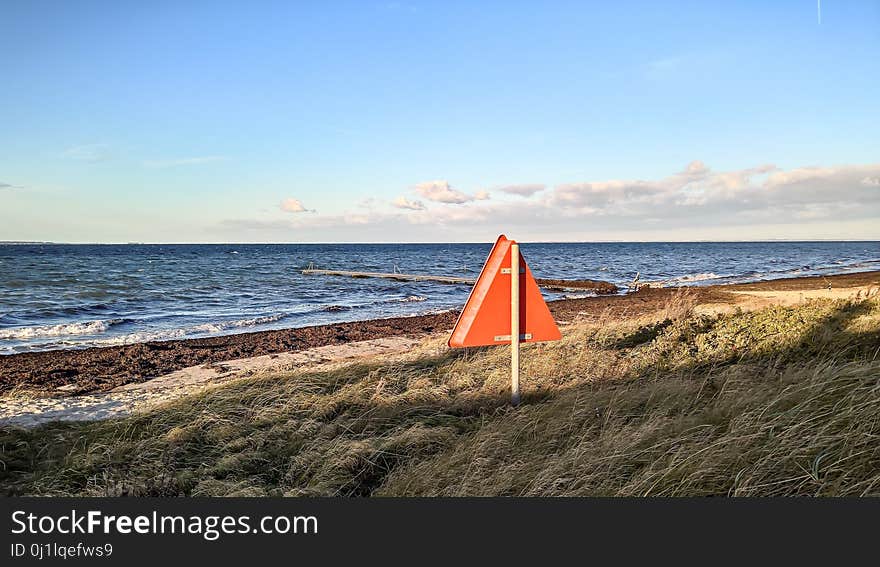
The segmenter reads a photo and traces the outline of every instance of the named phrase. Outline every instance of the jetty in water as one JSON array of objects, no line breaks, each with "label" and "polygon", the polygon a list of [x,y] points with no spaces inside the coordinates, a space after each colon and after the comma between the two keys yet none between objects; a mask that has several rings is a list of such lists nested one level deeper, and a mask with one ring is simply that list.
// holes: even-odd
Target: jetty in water
[{"label": "jetty in water", "polygon": [[356,278],[382,278],[403,281],[428,281],[451,284],[474,284],[477,278],[450,276],[442,276],[423,274],[408,274],[393,272],[389,273],[381,272],[370,272],[335,270],[331,270],[308,268],[301,271],[305,275],[315,275],[344,276]]},{"label": "jetty in water", "polygon": [[[339,276],[357,278],[381,278],[402,281],[426,281],[449,284],[461,284],[472,285],[476,283],[476,278],[463,276],[445,276],[425,274],[409,274],[397,272],[372,272],[318,269],[311,267],[302,270],[303,275]],[[575,280],[571,281],[559,280],[536,279],[537,284],[543,288],[562,291],[590,291],[600,294],[616,294],[618,290],[615,285],[607,282],[592,280]]]}]

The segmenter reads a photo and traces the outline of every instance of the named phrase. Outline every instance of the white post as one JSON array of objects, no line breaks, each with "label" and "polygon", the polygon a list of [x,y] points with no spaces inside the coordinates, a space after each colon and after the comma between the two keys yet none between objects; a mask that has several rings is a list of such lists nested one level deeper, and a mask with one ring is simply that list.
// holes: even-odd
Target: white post
[{"label": "white post", "polygon": [[520,332],[520,293],[519,289],[520,277],[520,270],[519,261],[520,253],[518,244],[514,243],[511,246],[511,365],[511,383],[512,405],[517,406],[520,401],[519,378],[519,354]]}]

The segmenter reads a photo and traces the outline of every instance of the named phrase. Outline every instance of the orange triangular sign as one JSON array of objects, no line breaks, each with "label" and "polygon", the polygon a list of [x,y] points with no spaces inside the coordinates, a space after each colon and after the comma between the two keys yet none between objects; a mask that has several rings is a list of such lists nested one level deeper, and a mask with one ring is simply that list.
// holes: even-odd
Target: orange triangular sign
[{"label": "orange triangular sign", "polygon": [[[456,323],[448,343],[449,347],[465,347],[510,344],[511,316],[511,245],[516,242],[501,235],[496,242]],[[561,334],[526,263],[520,253],[520,284],[519,288],[520,334],[521,342],[551,341],[561,339]]]}]

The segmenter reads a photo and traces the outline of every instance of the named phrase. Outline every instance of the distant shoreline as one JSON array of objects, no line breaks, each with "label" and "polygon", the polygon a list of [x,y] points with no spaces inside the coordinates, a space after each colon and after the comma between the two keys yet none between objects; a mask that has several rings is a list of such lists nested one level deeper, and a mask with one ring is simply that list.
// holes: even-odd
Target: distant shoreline
[{"label": "distant shoreline", "polygon": [[[403,246],[414,245],[464,245],[491,244],[493,241],[459,241],[451,242],[441,241],[419,242],[400,242],[382,241],[360,242],[205,242],[67,242],[45,241],[0,241],[0,246],[37,245],[80,246],[250,246],[329,245],[399,245]],[[736,243],[812,243],[851,242],[880,243],[880,237],[873,239],[781,239],[707,240],[567,240],[563,241],[551,240],[529,240],[522,244],[669,244]]]},{"label": "distant shoreline", "polygon": [[[442,313],[336,323],[304,327],[226,335],[197,339],[185,339],[73,350],[57,350],[0,355],[0,394],[20,387],[52,396],[107,391],[126,383],[140,382],[190,366],[216,363],[239,358],[299,351],[311,348],[379,338],[401,336],[415,337],[450,330],[457,316],[457,309]],[[735,284],[686,287],[699,305],[736,305],[738,292],[784,293],[853,288],[861,286],[880,286],[880,270],[839,275],[799,277]],[[682,287],[648,288],[625,295],[614,295],[552,301],[550,307],[557,321],[563,324],[577,318],[611,317],[621,319],[643,316],[663,310]]]}]

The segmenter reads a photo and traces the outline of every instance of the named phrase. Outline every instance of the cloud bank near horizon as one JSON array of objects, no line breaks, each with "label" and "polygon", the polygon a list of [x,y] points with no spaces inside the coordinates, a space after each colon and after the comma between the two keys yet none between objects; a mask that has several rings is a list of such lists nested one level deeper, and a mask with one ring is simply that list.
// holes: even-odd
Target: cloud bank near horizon
[{"label": "cloud bank near horizon", "polygon": [[410,199],[403,195],[381,206],[330,214],[297,215],[287,221],[242,219],[224,221],[223,226],[245,227],[251,231],[263,231],[294,240],[319,240],[327,238],[350,240],[460,240],[507,231],[539,238],[582,240],[606,235],[693,231],[697,234],[742,234],[741,239],[749,239],[749,226],[798,226],[799,234],[809,233],[809,226],[816,223],[839,223],[842,227],[853,221],[880,218],[880,164],[796,167],[787,170],[768,163],[733,171],[716,171],[697,159],[676,172],[659,179],[617,179],[563,183],[550,188],[541,184],[508,185],[494,190],[501,197],[492,199],[486,190],[467,193],[442,180],[417,183],[411,190],[422,199]]},{"label": "cloud bank near horizon", "polygon": [[519,184],[517,185],[512,185],[500,187],[496,190],[504,193],[526,197],[530,197],[533,195],[546,189],[546,185],[542,184]]}]

